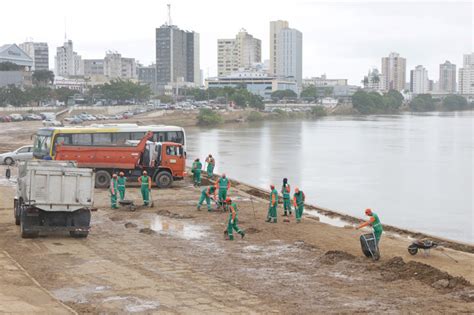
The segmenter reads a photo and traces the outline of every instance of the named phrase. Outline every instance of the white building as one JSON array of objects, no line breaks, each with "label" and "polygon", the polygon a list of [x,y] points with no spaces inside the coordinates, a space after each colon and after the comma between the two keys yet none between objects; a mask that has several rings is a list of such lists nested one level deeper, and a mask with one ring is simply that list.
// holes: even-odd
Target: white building
[{"label": "white building", "polygon": [[458,85],[458,90],[460,94],[465,95],[474,95],[474,52],[469,54],[465,54],[463,58],[463,68],[459,68]]},{"label": "white building", "polygon": [[250,68],[252,64],[261,62],[261,40],[255,38],[251,35],[247,33],[246,29],[241,29],[234,39],[218,39],[218,76],[224,76],[236,71],[241,68]]},{"label": "white building", "polygon": [[284,28],[278,34],[277,57],[277,62],[276,75],[283,80],[292,80],[296,81],[299,89],[301,88],[302,84],[302,33],[296,29]]},{"label": "white building", "polygon": [[83,75],[83,71],[82,60],[81,56],[74,52],[73,47],[73,43],[70,39],[64,43],[64,45],[57,48],[57,52],[55,58],[55,75],[65,77]]},{"label": "white building", "polygon": [[453,93],[456,92],[456,65],[449,62],[450,61],[445,61],[445,63],[441,64],[440,63],[439,76],[439,82],[435,89],[437,91],[449,93]]},{"label": "white building", "polygon": [[368,75],[364,77],[363,83],[364,85],[364,89],[370,90],[373,91],[381,91],[385,90],[386,83],[385,82],[385,76],[382,75],[377,68],[374,68],[369,70]]},{"label": "white building", "polygon": [[107,51],[104,59],[84,59],[82,63],[84,76],[92,78],[101,81],[106,81],[116,79],[136,80],[138,77],[136,62],[134,58],[123,58],[120,53],[117,52]]},{"label": "white building", "polygon": [[270,75],[277,76],[277,59],[279,43],[279,38],[278,36],[281,30],[285,28],[289,28],[289,22],[281,20],[271,21],[270,24],[270,39],[269,37],[270,50],[269,71]]},{"label": "white building", "polygon": [[392,89],[396,90],[401,91],[405,88],[406,80],[406,59],[401,57],[398,53],[391,52],[388,57],[382,57],[382,74],[385,83],[384,90],[388,90]]},{"label": "white building", "polygon": [[82,93],[86,90],[87,85],[84,79],[80,78],[73,78],[55,77],[54,82],[54,86],[56,89],[61,88],[67,88],[71,90],[77,91],[81,93]]},{"label": "white building", "polygon": [[334,98],[330,97],[325,97],[321,99],[318,102],[320,105],[326,108],[333,108],[337,106],[338,102],[338,100]]},{"label": "white building", "polygon": [[348,84],[348,80],[346,79],[328,79],[325,73],[319,77],[315,77],[307,78],[303,79],[303,83],[302,83],[304,87],[308,86],[313,85],[317,87],[322,87],[329,86],[327,87],[340,86],[344,86]]},{"label": "white building", "polygon": [[0,46],[0,63],[5,62],[9,62],[24,67],[24,70],[29,71],[33,66],[33,59],[24,51],[16,44],[8,44]]},{"label": "white building", "polygon": [[417,65],[414,70],[411,70],[410,75],[410,91],[414,94],[425,94],[429,92],[430,91],[430,87],[427,70],[421,65]]},{"label": "white building", "polygon": [[19,45],[21,49],[27,53],[33,60],[33,64],[32,71],[39,70],[49,70],[49,51],[48,44],[44,42],[25,42]]}]

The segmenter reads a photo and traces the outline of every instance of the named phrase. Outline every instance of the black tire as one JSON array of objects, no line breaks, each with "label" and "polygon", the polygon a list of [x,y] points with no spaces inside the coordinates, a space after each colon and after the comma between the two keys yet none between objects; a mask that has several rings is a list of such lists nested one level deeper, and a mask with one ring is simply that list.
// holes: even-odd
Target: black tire
[{"label": "black tire", "polygon": [[167,171],[161,171],[163,172],[159,172],[157,176],[155,177],[155,181],[156,185],[160,188],[167,188],[171,186],[173,182],[173,178],[171,174]]},{"label": "black tire", "polygon": [[71,237],[78,238],[86,238],[88,236],[89,232],[87,231],[71,231],[69,232]]},{"label": "black tire", "polygon": [[418,251],[418,248],[416,246],[412,245],[411,244],[408,248],[408,252],[412,255],[416,255]]},{"label": "black tire", "polygon": [[374,253],[373,258],[374,261],[378,261],[380,258],[380,254],[378,251]]},{"label": "black tire", "polygon": [[108,188],[110,184],[111,179],[111,175],[107,171],[101,170],[100,170],[96,172],[95,181],[95,188]]},{"label": "black tire", "polygon": [[38,237],[39,233],[38,231],[30,231],[26,230],[33,224],[31,224],[33,220],[32,220],[26,216],[26,211],[21,211],[20,227],[21,233],[21,237],[24,238],[34,238]]},{"label": "black tire", "polygon": [[15,223],[16,225],[20,225],[21,218],[20,215],[20,203],[19,201],[15,199],[14,202],[14,215]]},{"label": "black tire", "polygon": [[14,164],[14,160],[10,157],[8,157],[4,159],[4,163],[7,165],[12,165]]}]

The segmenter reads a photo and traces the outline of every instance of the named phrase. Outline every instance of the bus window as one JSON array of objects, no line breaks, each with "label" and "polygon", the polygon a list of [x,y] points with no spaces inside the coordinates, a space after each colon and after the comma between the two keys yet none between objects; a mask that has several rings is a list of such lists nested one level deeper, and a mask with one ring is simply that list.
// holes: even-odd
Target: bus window
[{"label": "bus window", "polygon": [[112,142],[114,145],[121,146],[125,145],[126,141],[129,140],[130,140],[130,133],[128,132],[119,132],[121,133],[116,133],[112,134],[113,137]]},{"label": "bus window", "polygon": [[83,134],[80,133],[76,134],[72,134],[72,144],[75,145],[92,145],[92,139],[91,134]]},{"label": "bus window", "polygon": [[130,140],[140,140],[145,136],[145,132],[131,132],[131,135]]},{"label": "bus window", "polygon": [[165,142],[166,140],[166,136],[165,132],[155,132],[153,136],[153,141],[156,142]]},{"label": "bus window", "polygon": [[72,144],[71,139],[71,135],[69,134],[59,134],[55,137],[53,147],[53,156],[56,152],[57,143],[58,144],[70,145]]},{"label": "bus window", "polygon": [[182,132],[170,131],[171,132],[167,132],[167,141],[172,142],[183,144],[183,136]]},{"label": "bus window", "polygon": [[93,145],[97,146],[100,145],[107,145],[107,146],[112,144],[111,139],[111,134],[109,133],[98,133],[92,135],[93,143]]}]

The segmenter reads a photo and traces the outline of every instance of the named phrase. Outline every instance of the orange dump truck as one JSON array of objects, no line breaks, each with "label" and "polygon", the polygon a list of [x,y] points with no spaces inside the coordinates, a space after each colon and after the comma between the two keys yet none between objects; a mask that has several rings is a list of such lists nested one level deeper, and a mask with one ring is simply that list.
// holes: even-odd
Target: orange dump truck
[{"label": "orange dump truck", "polygon": [[124,172],[129,181],[135,181],[145,169],[159,188],[163,188],[170,187],[174,180],[178,180],[183,179],[185,175],[185,155],[184,150],[181,144],[172,142],[153,142],[147,141],[153,137],[153,133],[149,132],[137,143],[130,141],[128,145],[118,146],[114,145],[106,146],[86,146],[58,144],[56,151],[55,160],[68,160],[77,162],[78,167],[85,167],[94,169],[96,173],[95,180],[95,188],[105,188],[109,186],[111,177],[113,173]]}]

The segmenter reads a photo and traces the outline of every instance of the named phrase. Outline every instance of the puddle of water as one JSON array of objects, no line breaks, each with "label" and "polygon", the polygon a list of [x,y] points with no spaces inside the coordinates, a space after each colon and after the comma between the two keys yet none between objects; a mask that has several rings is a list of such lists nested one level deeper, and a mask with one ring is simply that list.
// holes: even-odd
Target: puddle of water
[{"label": "puddle of water", "polygon": [[81,304],[83,303],[87,303],[89,296],[93,296],[99,292],[103,292],[111,287],[105,286],[82,286],[84,287],[70,288],[63,288],[52,291],[53,295],[58,299],[64,302],[72,302]]},{"label": "puddle of water", "polygon": [[319,217],[320,221],[320,222],[334,226],[339,227],[343,227],[347,225],[352,225],[352,224],[339,218],[332,218],[328,216],[322,214],[315,210],[305,210],[304,212],[309,215],[311,216],[315,216]]},{"label": "puddle of water", "polygon": [[160,305],[160,303],[156,301],[149,301],[143,300],[139,298],[131,296],[114,296],[103,299],[103,303],[115,302],[119,302],[121,304],[125,304],[124,306],[126,311],[131,313],[142,312],[157,309]]},{"label": "puddle of water", "polygon": [[186,222],[183,222],[179,220],[175,220],[157,215],[152,221],[150,225],[151,229],[157,232],[179,237],[188,240],[195,240],[204,238],[207,234],[207,227]]}]

